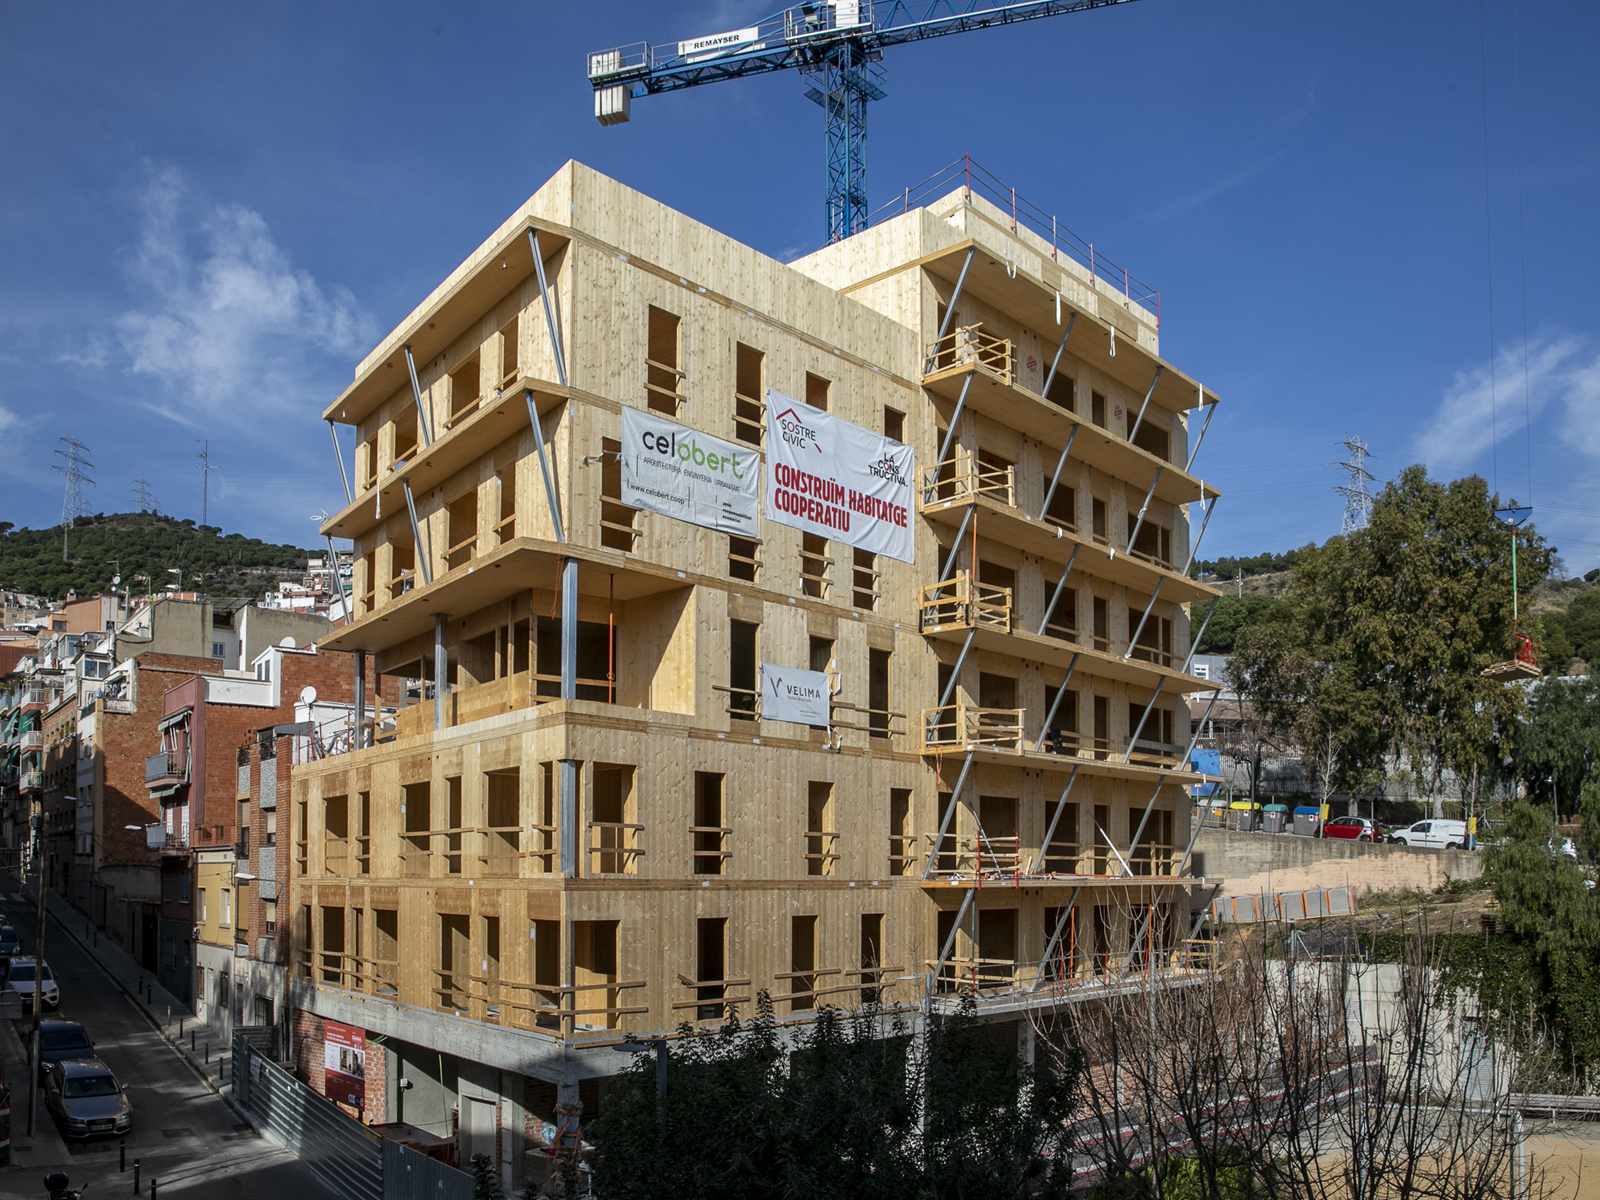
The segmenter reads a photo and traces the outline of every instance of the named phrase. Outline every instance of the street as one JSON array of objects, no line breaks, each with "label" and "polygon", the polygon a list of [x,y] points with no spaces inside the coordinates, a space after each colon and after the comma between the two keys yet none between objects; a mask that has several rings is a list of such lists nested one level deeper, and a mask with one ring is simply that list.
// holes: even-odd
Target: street
[{"label": "street", "polygon": [[[0,1178],[0,1196],[43,1196],[42,1178],[52,1170],[66,1171],[74,1188],[88,1187],[88,1196],[132,1194],[135,1159],[141,1164],[141,1192],[158,1180],[160,1196],[296,1197],[300,1200],[335,1200],[336,1195],[285,1149],[259,1136],[207,1085],[88,951],[65,931],[53,913],[64,910],[80,938],[87,922],[52,896],[52,919],[47,930],[45,954],[62,990],[59,1010],[43,1014],[83,1023],[99,1055],[123,1084],[133,1110],[133,1126],[126,1140],[127,1170],[119,1174],[119,1143],[115,1138],[65,1144],[49,1114],[40,1106],[34,1137],[27,1135],[28,1071],[20,1057],[31,1027],[27,1018],[0,1034],[5,1051],[5,1072],[12,1089],[12,1166]],[[24,953],[34,952],[35,907],[32,898],[20,895],[9,878],[0,905],[20,936]],[[212,1069],[225,1047],[212,1043]]]}]

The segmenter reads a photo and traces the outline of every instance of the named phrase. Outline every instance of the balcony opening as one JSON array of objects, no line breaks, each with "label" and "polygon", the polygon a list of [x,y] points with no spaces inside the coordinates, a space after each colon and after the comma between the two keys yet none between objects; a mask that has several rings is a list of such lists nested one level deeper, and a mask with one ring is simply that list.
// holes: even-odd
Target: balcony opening
[{"label": "balcony opening", "polygon": [[805,860],[808,876],[832,876],[838,857],[836,847],[838,835],[834,828],[833,784],[823,781],[809,781],[808,792]]},{"label": "balcony opening", "polygon": [[1092,917],[1093,947],[1092,951],[1095,975],[1107,975],[1112,968],[1112,916],[1110,907],[1106,905],[1094,906]]},{"label": "balcony opening", "polygon": [[481,920],[482,956],[480,963],[481,976],[473,980],[481,986],[485,1005],[484,1019],[495,1022],[499,1022],[501,1009],[500,1005],[499,982],[501,974],[501,933],[499,916],[483,916]]},{"label": "balcony opening", "polygon": [[861,986],[860,997],[861,1004],[877,1004],[880,998],[880,987],[885,964],[883,931],[884,915],[880,913],[862,913],[860,921],[860,936],[859,949]]},{"label": "balcony opening", "polygon": [[500,329],[498,335],[500,354],[500,380],[498,388],[502,390],[512,385],[520,374],[520,347],[519,342],[520,322],[519,315],[514,315],[509,322]]},{"label": "balcony opening", "polygon": [[504,544],[517,537],[516,522],[516,467],[514,462],[498,472],[496,478],[499,507],[498,518],[495,529],[498,544]]},{"label": "balcony opening", "polygon": [[[1156,663],[1163,666],[1171,666],[1173,658],[1173,624],[1171,618],[1151,616],[1145,621],[1136,641],[1132,657],[1142,661]],[[1137,620],[1130,609],[1130,620],[1137,625]]]},{"label": "balcony opening", "polygon": [[1094,757],[1099,760],[1106,760],[1109,752],[1109,697],[1095,695],[1093,699],[1094,746],[1095,752]]},{"label": "balcony opening", "polygon": [[367,551],[360,560],[359,577],[355,584],[360,606],[360,616],[369,613],[376,607],[377,568],[375,551]]},{"label": "balcony opening", "polygon": [[414,456],[418,448],[418,415],[414,402],[405,402],[398,410],[392,422],[393,432],[393,463],[396,470]]},{"label": "balcony opening", "polygon": [[1170,567],[1172,554],[1172,543],[1171,530],[1148,519],[1140,523],[1136,514],[1128,514],[1128,536],[1133,539],[1131,554]]},{"label": "balcony opening", "polygon": [[1147,419],[1139,425],[1132,443],[1164,461],[1170,461],[1170,435],[1168,431]]},{"label": "balcony opening", "polygon": [[685,398],[680,390],[684,374],[680,369],[680,317],[650,305],[648,312],[648,326],[646,364],[647,372],[646,392],[647,406],[654,411],[675,417]]},{"label": "balcony opening", "polygon": [[1051,381],[1045,399],[1068,412],[1075,413],[1075,380],[1059,371]]},{"label": "balcony opening", "polygon": [[986,496],[1009,507],[1016,506],[1014,463],[991,450],[980,448],[976,454],[972,492]]},{"label": "balcony opening", "polygon": [[1058,801],[1047,805],[1045,817],[1047,826],[1053,821],[1055,826],[1048,844],[1043,849],[1043,870],[1047,873],[1072,875],[1078,873],[1078,851],[1079,845],[1078,804]]},{"label": "balcony opening", "polygon": [[726,918],[701,918],[697,920],[696,955],[696,981],[706,981],[705,985],[696,987],[696,999],[699,1003],[695,1010],[697,1020],[719,1020],[724,1016],[725,1006],[722,1001],[726,994]]},{"label": "balcony opening", "polygon": [[892,653],[886,650],[869,649],[868,698],[868,718],[869,736],[873,738],[888,738],[890,733],[890,703],[892,680],[891,675]]},{"label": "balcony opening", "polygon": [[736,440],[759,447],[763,444],[765,422],[764,353],[739,342],[736,346],[734,425]]},{"label": "balcony opening", "polygon": [[[953,825],[938,842],[934,865],[935,874],[948,874],[958,870],[958,837]],[[941,819],[951,803],[952,795],[946,791],[937,794],[937,804],[936,815]],[[940,943],[943,944],[943,929],[941,928]]]},{"label": "balcony opening", "polygon": [[790,1012],[808,1011],[815,1008],[817,952],[817,916],[791,916],[791,965],[787,976],[790,986]]},{"label": "balcony opening", "polygon": [[[957,909],[938,910],[935,945],[942,951],[948,945],[949,953],[939,977],[935,982],[936,989],[941,992],[950,992],[960,985],[956,963],[961,957],[962,943],[968,941],[968,932],[971,927],[965,924],[958,930],[956,926]],[[931,962],[927,965],[931,968],[935,964]]]},{"label": "balcony opening", "polygon": [[399,964],[398,911],[394,909],[374,909],[374,933],[373,958],[370,965],[371,981],[374,992],[379,995],[394,996],[398,994]]},{"label": "balcony opening", "polygon": [[522,848],[520,770],[514,767],[484,773],[486,796],[486,825],[481,866],[483,874],[493,876],[515,876],[519,874]]},{"label": "balcony opening", "polygon": [[437,1008],[465,1012],[469,1007],[471,963],[470,916],[439,914],[439,946],[435,993]]},{"label": "balcony opening", "polygon": [[[613,703],[620,674],[614,658],[611,629],[606,623],[578,621],[576,663],[576,700]],[[536,696],[559,698],[561,678],[561,619],[540,616],[537,620],[536,671],[535,676]]]},{"label": "balcony opening", "polygon": [[447,813],[448,827],[443,831],[446,868],[448,874],[462,874],[463,810],[462,783],[460,775],[447,778]]},{"label": "balcony opening", "polygon": [[[1076,509],[1076,491],[1064,478],[1056,483],[1055,491],[1051,492],[1051,477],[1041,476],[1041,494],[1049,494],[1049,502],[1044,511],[1044,520],[1064,529],[1075,532],[1077,528]],[[1063,470],[1063,477],[1068,473]]]},{"label": "balcony opening", "polygon": [[831,561],[828,551],[828,540],[810,533],[801,532],[800,574],[801,590],[804,596],[814,598],[825,598],[831,583],[829,576]]},{"label": "balcony opening", "polygon": [[831,385],[830,381],[807,371],[805,382],[805,401],[809,406],[824,411],[828,411]]},{"label": "balcony opening", "polygon": [[1146,876],[1155,875],[1163,876],[1170,875],[1173,867],[1174,839],[1174,815],[1171,809],[1157,809],[1151,811],[1140,844],[1134,848],[1130,856],[1130,866],[1134,875]]},{"label": "balcony opening", "polygon": [[371,875],[371,835],[372,827],[370,791],[358,792],[358,835],[356,848],[358,875]]},{"label": "balcony opening", "polygon": [[734,720],[754,721],[759,696],[757,634],[759,628],[758,624],[735,620],[730,620],[730,657],[729,712]]},{"label": "balcony opening", "polygon": [[1048,752],[1060,754],[1076,754],[1081,745],[1078,735],[1078,711],[1079,693],[1069,689],[1057,705],[1056,700],[1060,688],[1047,686],[1045,692],[1045,713],[1050,713],[1054,708],[1054,715],[1048,729],[1044,731],[1044,747]]},{"label": "balcony opening", "polygon": [[981,835],[973,841],[974,865],[977,870],[1013,874],[1018,871],[1019,859],[1018,801],[1013,797],[979,796],[978,816],[981,826]]},{"label": "balcony opening", "polygon": [[1098,498],[1092,498],[1092,535],[1095,541],[1104,544],[1108,542],[1108,529],[1107,506],[1106,501]]},{"label": "balcony opening", "polygon": [[431,874],[432,825],[431,820],[431,783],[423,781],[402,786],[402,808],[403,842],[401,850],[402,865],[405,876],[426,876]]},{"label": "balcony opening", "polygon": [[619,922],[615,920],[574,921],[573,927],[574,947],[575,1020],[580,1027],[601,1028],[617,1028],[620,1024],[618,945]]},{"label": "balcony opening", "polygon": [[477,411],[480,405],[482,397],[480,358],[475,354],[450,373],[450,419],[445,423],[447,428],[451,428]]},{"label": "balcony opening", "polygon": [[447,569],[453,569],[465,564],[475,556],[478,536],[478,493],[474,487],[447,505],[447,540],[446,563]]},{"label": "balcony opening", "polygon": [[761,566],[760,553],[761,542],[730,534],[728,542],[728,571],[730,578],[753,583],[758,581]]},{"label": "balcony opening", "polygon": [[541,766],[541,789],[535,823],[530,831],[533,839],[533,856],[538,865],[538,871],[543,874],[555,874],[559,807],[555,775],[555,763],[545,761]]},{"label": "balcony opening", "polygon": [[[1136,743],[1129,743],[1129,758],[1137,755],[1138,761],[1159,765],[1176,765],[1180,749],[1174,743],[1174,714],[1172,709],[1156,708],[1151,710]],[[1144,703],[1129,703],[1129,736],[1138,727],[1145,708]]]},{"label": "balcony opening", "polygon": [[865,611],[875,611],[879,592],[879,573],[876,567],[876,556],[869,551],[858,548],[853,550],[852,574],[852,607]]},{"label": "balcony opening", "polygon": [[1109,652],[1111,646],[1109,628],[1109,601],[1105,598],[1096,596],[1092,598],[1093,648],[1098,651]]},{"label": "balcony opening", "polygon": [[[932,369],[935,373],[955,365],[956,360],[955,347],[955,340],[947,333],[945,338],[936,343]],[[959,320],[947,323],[948,305],[939,302],[936,307],[935,337],[940,329],[950,329],[959,324]]]},{"label": "balcony opening", "polygon": [[324,797],[324,869],[327,874],[342,875],[349,874],[349,829],[348,796]]},{"label": "balcony opening", "polygon": [[[1077,593],[1075,588],[1063,586],[1053,593],[1053,599],[1044,623],[1044,633],[1048,636],[1072,643],[1078,642],[1078,626],[1076,609]],[[1055,569],[1047,567],[1045,574],[1047,578],[1057,575]]]},{"label": "balcony opening", "polygon": [[412,590],[416,584],[415,555],[415,546],[409,542],[394,542],[391,547],[390,564],[389,599],[397,598]]},{"label": "balcony opening", "polygon": [[979,707],[988,708],[1013,710],[1017,708],[1017,678],[985,672],[979,672]]},{"label": "balcony opening", "polygon": [[356,455],[356,471],[359,483],[359,490],[364,492],[375,485],[379,474],[378,451],[378,438],[375,434],[358,444]]},{"label": "balcony opening", "polygon": [[1047,946],[1060,925],[1061,929],[1049,962],[1042,964],[1041,969],[1047,979],[1058,981],[1069,980],[1076,975],[1078,967],[1078,910],[1065,911],[1062,907],[1045,907],[1044,912],[1044,939]]},{"label": "balcony opening", "polygon": [[726,824],[724,802],[724,777],[721,773],[696,772],[694,823],[691,827],[693,873],[699,875],[722,875],[726,873],[726,862],[730,855],[731,828]]},{"label": "balcony opening", "polygon": [[889,406],[884,406],[883,413],[883,435],[897,442],[904,444],[904,426],[906,414],[902,411]]},{"label": "balcony opening", "polygon": [[344,907],[321,906],[320,959],[318,966],[318,978],[323,982],[339,987],[344,987],[345,911]]},{"label": "balcony opening", "polygon": [[1110,809],[1109,805],[1093,805],[1092,854],[1093,874],[1102,876],[1109,874],[1111,858],[1109,837]]},{"label": "balcony opening", "polygon": [[1106,397],[1098,392],[1091,392],[1091,420],[1094,425],[1104,429],[1108,429],[1107,404]]},{"label": "balcony opening", "polygon": [[890,790],[888,840],[888,872],[891,877],[912,875],[916,856],[916,847],[913,829],[912,789],[895,788]]},{"label": "balcony opening", "polygon": [[535,1010],[534,1025],[540,1028],[558,1028],[560,1023],[557,1013],[561,1006],[561,963],[560,920],[532,920],[530,924],[529,960],[532,968],[532,981],[536,988],[532,1001]]},{"label": "balcony opening", "polygon": [[978,942],[976,958],[976,979],[979,987],[1009,986],[1015,983],[1018,910],[1014,908],[985,909],[978,911]]},{"label": "balcony opening", "polygon": [[621,444],[617,439],[602,438],[601,490],[601,546],[627,553],[632,552],[639,530],[634,526],[638,511],[622,503],[622,475],[620,461]]},{"label": "balcony opening", "polygon": [[595,764],[594,773],[591,831],[591,872],[602,874],[632,874],[637,872],[638,844],[643,827],[637,820],[637,802],[634,784],[635,772],[632,766]]}]

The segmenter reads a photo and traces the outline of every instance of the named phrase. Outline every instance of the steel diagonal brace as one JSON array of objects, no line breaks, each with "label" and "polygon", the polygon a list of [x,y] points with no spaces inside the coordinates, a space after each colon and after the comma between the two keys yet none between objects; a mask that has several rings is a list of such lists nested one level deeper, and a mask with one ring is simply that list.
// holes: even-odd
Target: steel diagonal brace
[{"label": "steel diagonal brace", "polygon": [[[1072,791],[1082,763],[1075,764],[1071,775],[1058,800],[1056,809],[1048,826],[1041,846],[1040,863],[1042,863],[1067,801]],[[1031,875],[1039,872],[1030,872]]]},{"label": "steel diagonal brace", "polygon": [[536,229],[530,227],[528,233],[538,286],[557,372],[558,382],[564,387],[569,385],[563,344],[552,301],[547,285],[541,250]]},{"label": "steel diagonal brace", "polygon": [[1139,721],[1130,735],[1127,750],[1124,755],[1124,763],[1130,762],[1134,745],[1158,699],[1168,679],[1164,676],[1159,680],[1150,700],[1143,711]]},{"label": "steel diagonal brace", "polygon": [[342,481],[347,498],[347,504],[353,503],[353,494],[343,458],[339,445],[334,422],[330,420],[328,425],[336,456],[340,469]]},{"label": "steel diagonal brace", "polygon": [[410,345],[406,344],[403,348],[414,398],[424,448],[431,446],[433,438]]},{"label": "steel diagonal brace", "polygon": [[929,878],[952,819],[963,787],[971,770],[976,751],[969,751],[948,802],[921,878],[925,880]]},{"label": "steel diagonal brace", "polygon": [[[1077,314],[1073,312],[1069,316],[1065,331],[1054,357],[1042,390],[1040,394],[1047,398],[1061,358],[1068,340],[1070,338]],[[1074,434],[1078,427],[1074,426]]]},{"label": "steel diagonal brace", "polygon": [[431,584],[431,542],[425,550],[411,487],[408,480],[402,480],[402,486],[413,533],[416,563],[422,577],[425,586]]},{"label": "steel diagonal brace", "polygon": [[976,627],[969,631],[940,699],[938,708],[942,709],[948,706],[950,698],[956,687],[959,679],[962,667],[975,638]]},{"label": "steel diagonal brace", "polygon": [[[949,580],[950,574],[973,518],[974,507],[968,506],[950,551],[939,574],[938,582],[943,583]],[[976,564],[973,571],[976,572]]]},{"label": "steel diagonal brace", "polygon": [[1188,674],[1196,655],[1198,646],[1203,638],[1206,629],[1212,616],[1216,610],[1221,597],[1214,598],[1198,631],[1193,637],[1191,643],[1191,648],[1180,671],[1181,674]]},{"label": "steel diagonal brace", "polygon": [[1205,507],[1205,514],[1200,528],[1191,546],[1189,558],[1180,574],[1186,578],[1195,561],[1200,543],[1203,538],[1210,520],[1220,496],[1212,497],[1210,504]]},{"label": "steel diagonal brace", "polygon": [[1046,967],[1053,955],[1068,921],[1071,917],[1079,894],[1082,889],[1081,885],[1074,888],[1069,900],[1068,905],[1064,908],[1045,950],[1035,979],[1028,989],[1029,993],[1037,992],[1044,982]]},{"label": "steel diagonal brace", "polygon": [[[956,305],[963,289],[965,280],[977,247],[974,245],[969,247],[953,291],[946,307],[946,314],[940,325],[935,341],[935,348],[949,331],[949,327],[955,318]],[[924,374],[932,373],[937,358],[937,353],[926,361]]]},{"label": "steel diagonal brace", "polygon": [[1158,467],[1146,496],[1140,508],[1135,526],[1130,536],[1125,553],[1131,553],[1148,511],[1149,505],[1163,472],[1164,467]]},{"label": "steel diagonal brace", "polygon": [[[1068,686],[1075,670],[1080,654],[1076,651],[1070,661],[1064,678],[1057,690],[1056,695],[1046,716],[1044,726],[1034,748],[1034,752],[1039,752],[1042,748],[1044,741],[1048,735],[1054,718],[1063,698],[1067,694]],[[1074,778],[1077,772],[1074,768]]]},{"label": "steel diagonal brace", "polygon": [[1143,401],[1135,422],[1126,439],[1132,444],[1139,429],[1151,398],[1164,369],[1164,365],[1158,365],[1150,386]]},{"label": "steel diagonal brace", "polygon": [[[975,372],[969,371],[964,378],[962,388],[949,425],[934,465],[935,473],[945,461],[951,445],[958,432],[959,422],[964,410],[964,404]],[[932,485],[924,489],[924,504],[931,503],[937,494],[937,479]]]},{"label": "steel diagonal brace", "polygon": [[546,451],[541,423],[535,404],[533,391],[527,388],[525,395],[538,458],[556,538],[559,543],[566,543],[566,538],[559,500]]},{"label": "steel diagonal brace", "polygon": [[[1204,422],[1185,466],[1185,473],[1189,472],[1197,455],[1210,421],[1216,410],[1217,401],[1213,400],[1210,405]],[[1202,405],[1204,402],[1203,387],[1200,392]]]},{"label": "steel diagonal brace", "polygon": [[1042,521],[1048,509],[1059,482],[1060,476],[1065,465],[1080,427],[1074,424],[1059,459],[1037,518]]},{"label": "steel diagonal brace", "polygon": [[976,892],[974,888],[965,891],[962,903],[950,931],[941,948],[940,955],[933,974],[936,981],[938,979],[944,965],[953,949],[956,936],[973,902]]},{"label": "steel diagonal brace", "polygon": [[[1164,784],[1159,783],[1145,808],[1139,824],[1133,836],[1129,851],[1130,859],[1141,841],[1146,825]],[[1216,702],[1218,692],[1213,692],[1207,708],[1199,722],[1195,723],[1193,735],[1183,761],[1188,762],[1206,722]]]},{"label": "steel diagonal brace", "polygon": [[1164,575],[1158,582],[1150,600],[1142,614],[1122,659],[1125,664],[1129,660],[1147,623],[1149,617],[1166,581]]},{"label": "steel diagonal brace", "polygon": [[1075,543],[1066,565],[1053,591],[1049,603],[1045,606],[1044,614],[1037,632],[1037,636],[1044,636],[1053,609],[1066,582],[1081,546]]}]

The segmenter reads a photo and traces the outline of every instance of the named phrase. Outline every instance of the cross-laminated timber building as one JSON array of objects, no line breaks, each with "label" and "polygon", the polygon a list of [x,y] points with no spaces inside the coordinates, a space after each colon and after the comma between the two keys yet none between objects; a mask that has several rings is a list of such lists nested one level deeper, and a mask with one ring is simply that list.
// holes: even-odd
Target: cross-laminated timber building
[{"label": "cross-laminated timber building", "polygon": [[[765,989],[783,1020],[804,1020],[821,1004],[915,1004],[969,987],[1006,1014],[1138,964],[1167,968],[1187,933],[1187,885],[1176,880],[1189,838],[1188,695],[1209,685],[1186,674],[1190,603],[1215,593],[1189,579],[1189,506],[1217,495],[1191,473],[1191,417],[1217,398],[1159,358],[1155,316],[964,188],[786,266],[573,162],[552,178],[370,354],[324,416],[357,432],[351,503],[323,528],[356,544],[355,619],[328,643],[374,656],[381,672],[438,681],[432,698],[402,710],[390,740],[294,769],[293,899],[298,1041],[332,1019],[387,1038],[389,1094],[367,1097],[367,1117],[396,1116],[398,1075],[436,1087],[469,1142],[494,1122],[513,1179],[525,1112],[616,1068],[621,1037],[715,1022]],[[770,389],[913,448],[915,562],[895,561],[761,517],[758,538],[724,534],[622,504],[622,412],[642,409],[751,450],[762,450]],[[762,717],[759,663],[829,671],[835,689],[829,730]]]}]

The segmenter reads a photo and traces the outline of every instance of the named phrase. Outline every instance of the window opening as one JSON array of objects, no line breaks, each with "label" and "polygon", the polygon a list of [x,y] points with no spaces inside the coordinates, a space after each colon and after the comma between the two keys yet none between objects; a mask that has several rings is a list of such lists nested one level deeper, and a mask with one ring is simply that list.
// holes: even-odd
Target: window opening
[{"label": "window opening", "polygon": [[480,358],[475,354],[450,374],[450,418],[445,423],[446,428],[453,428],[478,410],[482,399]]},{"label": "window opening", "polygon": [[755,720],[759,695],[757,643],[758,624],[735,620],[730,620],[730,666],[728,711],[735,720]]},{"label": "window opening", "polygon": [[831,386],[830,381],[807,371],[805,382],[805,402],[812,407],[826,412],[829,408],[830,392]]},{"label": "window opening", "polygon": [[763,378],[765,353],[738,342],[736,346],[734,425],[736,439],[758,447],[763,444],[765,425],[765,411]]},{"label": "window opening", "polygon": [[681,390],[684,374],[680,369],[680,317],[650,305],[648,312],[646,400],[651,410],[675,417],[685,400]]},{"label": "window opening", "polygon": [[620,462],[621,444],[617,439],[603,438],[601,468],[601,545],[607,548],[631,552],[639,532],[635,525],[637,510],[622,503],[622,475]]},{"label": "window opening", "polygon": [[726,873],[726,863],[730,855],[731,828],[725,823],[723,774],[695,772],[695,804],[694,823],[691,828],[694,874],[721,875]]}]

